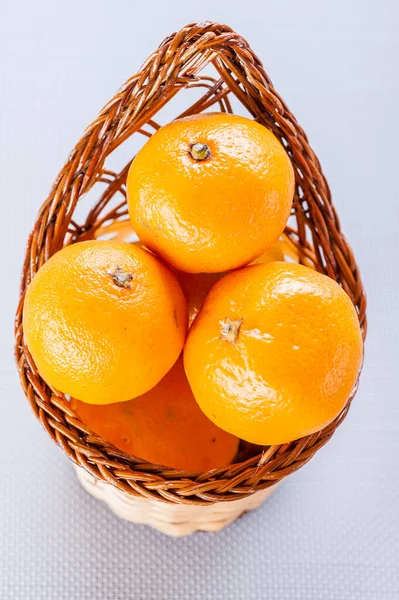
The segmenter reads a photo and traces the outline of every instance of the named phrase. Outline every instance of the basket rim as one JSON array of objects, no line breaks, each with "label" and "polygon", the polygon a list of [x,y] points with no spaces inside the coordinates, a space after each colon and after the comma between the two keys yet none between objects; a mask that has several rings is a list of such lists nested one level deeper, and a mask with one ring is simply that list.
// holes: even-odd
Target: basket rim
[{"label": "basket rim", "polygon": [[[212,63],[220,77],[189,110],[200,112],[218,101],[225,111],[231,111],[226,93],[233,93],[256,119],[274,131],[285,146],[296,172],[296,195],[294,200],[298,230],[287,230],[292,242],[303,250],[312,246],[318,268],[341,284],[356,307],[364,338],[366,334],[366,299],[358,268],[351,249],[341,231],[339,220],[331,200],[331,194],[318,160],[296,120],[275,90],[261,63],[246,41],[229,27],[218,23],[206,22],[190,24],[166,38],[144,63],[140,70],[125,83],[83,134],[58,176],[48,197],[42,206],[28,241],[21,281],[21,294],[15,321],[15,356],[23,389],[35,414],[51,437],[64,451],[71,460],[97,478],[129,494],[173,503],[192,504],[206,504],[243,498],[273,485],[305,464],[327,442],[344,419],[357,389],[357,384],[340,415],[321,431],[287,444],[267,447],[262,453],[243,462],[205,472],[181,471],[150,463],[122,452],[101,438],[82,423],[71,408],[64,395],[49,387],[41,378],[23,339],[22,316],[25,291],[34,274],[64,243],[77,201],[99,180],[99,173],[111,173],[103,170],[104,161],[112,151],[135,132],[141,132],[145,123],[151,123],[153,115],[180,90],[194,85],[198,74],[207,64]],[[109,183],[109,189],[122,191],[128,165]],[[306,239],[306,227],[311,227],[312,244]],[[77,228],[69,243],[77,241]],[[79,227],[79,234],[85,233],[84,227]]]}]

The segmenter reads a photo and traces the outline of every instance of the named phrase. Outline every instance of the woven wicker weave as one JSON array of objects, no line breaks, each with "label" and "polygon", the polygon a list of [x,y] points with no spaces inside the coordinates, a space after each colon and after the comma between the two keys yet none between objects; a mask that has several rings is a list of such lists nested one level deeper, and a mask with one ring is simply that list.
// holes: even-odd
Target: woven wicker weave
[{"label": "woven wicker weave", "polygon": [[[22,323],[24,295],[27,285],[44,262],[64,245],[99,236],[106,226],[109,235],[127,219],[125,184],[129,163],[118,174],[108,170],[105,164],[107,157],[131,135],[150,136],[159,126],[154,119],[157,112],[177,94],[188,88],[198,88],[200,98],[182,114],[189,115],[209,109],[232,112],[230,99],[235,96],[254,119],[268,127],[283,143],[292,161],[296,175],[296,189],[292,214],[285,235],[299,262],[310,265],[338,281],[349,295],[356,307],[364,336],[366,332],[365,297],[356,262],[343,234],[318,160],[308,142],[307,137],[275,90],[261,63],[245,40],[225,25],[212,23],[191,24],[167,38],[146,61],[139,72],[127,81],[86,130],[58,176],[48,197],[41,208],[28,242],[21,283],[21,297],[16,316],[16,355],[22,386],[34,412],[50,436],[78,466],[101,482],[111,484],[126,495],[174,504],[204,505],[244,499],[271,486],[302,466],[328,441],[345,416],[354,393],[337,419],[322,431],[289,444],[270,447],[240,463],[206,473],[178,472],[122,453],[90,431],[75,415],[64,395],[44,384],[24,342]],[[81,225],[74,216],[75,207],[82,196],[92,189],[98,200]],[[213,65],[217,76],[201,76],[200,72],[208,65]]]}]

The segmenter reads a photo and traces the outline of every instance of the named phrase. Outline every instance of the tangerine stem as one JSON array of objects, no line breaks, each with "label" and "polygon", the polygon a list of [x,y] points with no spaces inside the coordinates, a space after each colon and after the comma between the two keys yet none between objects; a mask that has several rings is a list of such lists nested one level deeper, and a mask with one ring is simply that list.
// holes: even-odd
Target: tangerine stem
[{"label": "tangerine stem", "polygon": [[133,275],[130,273],[124,273],[121,268],[117,265],[115,272],[111,272],[107,274],[113,279],[113,280],[115,284],[126,289],[131,289],[131,287],[130,283],[133,279]]},{"label": "tangerine stem", "polygon": [[190,153],[193,159],[197,161],[202,161],[207,159],[211,157],[210,147],[206,144],[200,143],[195,143],[191,145],[190,149]]},{"label": "tangerine stem", "polygon": [[224,321],[220,321],[221,329],[221,335],[220,339],[227,341],[232,344],[236,342],[238,337],[240,328],[243,321],[243,319],[239,319],[233,320],[227,317],[226,317]]}]

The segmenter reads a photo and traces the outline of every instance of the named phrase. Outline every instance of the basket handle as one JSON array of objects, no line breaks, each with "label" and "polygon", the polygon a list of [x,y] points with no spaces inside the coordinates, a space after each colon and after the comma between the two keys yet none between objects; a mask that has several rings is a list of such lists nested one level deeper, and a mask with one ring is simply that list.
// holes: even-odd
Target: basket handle
[{"label": "basket handle", "polygon": [[99,179],[104,162],[108,155],[128,137],[139,130],[178,92],[189,85],[204,67],[212,63],[229,89],[258,121],[272,130],[285,146],[295,168],[297,184],[294,202],[303,204],[305,196],[312,199],[311,206],[295,212],[301,215],[298,220],[298,234],[302,243],[306,243],[306,213],[313,221],[312,236],[317,253],[323,245],[326,269],[332,276],[336,275],[337,267],[331,244],[322,244],[322,239],[329,236],[329,230],[339,233],[339,222],[331,204],[330,192],[316,156],[310,147],[306,135],[275,90],[260,61],[245,39],[223,24],[205,22],[191,24],[166,38],[148,58],[137,73],[127,80],[114,97],[103,107],[98,116],[86,129],[65,163],[39,213],[27,247],[25,264],[29,266],[21,284],[22,292],[36,272],[49,257],[61,248],[77,202]]}]

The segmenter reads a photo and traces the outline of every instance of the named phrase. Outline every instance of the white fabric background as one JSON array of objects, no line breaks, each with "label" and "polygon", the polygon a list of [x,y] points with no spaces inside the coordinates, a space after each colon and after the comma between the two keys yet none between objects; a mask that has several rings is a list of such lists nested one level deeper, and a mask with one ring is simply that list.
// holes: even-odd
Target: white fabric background
[{"label": "white fabric background", "polygon": [[[63,4],[44,0],[11,2],[0,0],[0,153],[1,218],[0,502],[0,597],[4,600],[58,600],[199,599],[203,598],[293,600],[393,600],[399,598],[399,512],[398,493],[399,457],[398,350],[399,291],[397,232],[399,223],[398,198],[398,9],[395,0],[357,0],[247,1],[234,8],[228,0],[194,2],[148,2],[69,0]],[[370,326],[360,390],[347,419],[328,446],[306,467],[286,481],[262,509],[245,517],[222,533],[174,540],[143,527],[124,523],[80,489],[69,462],[36,422],[19,387],[12,356],[12,327],[24,244],[37,211],[62,163],[84,128],[115,91],[167,34],[192,20],[223,20],[247,37],[311,139],[330,182],[343,227],[357,255],[368,294]]]}]

